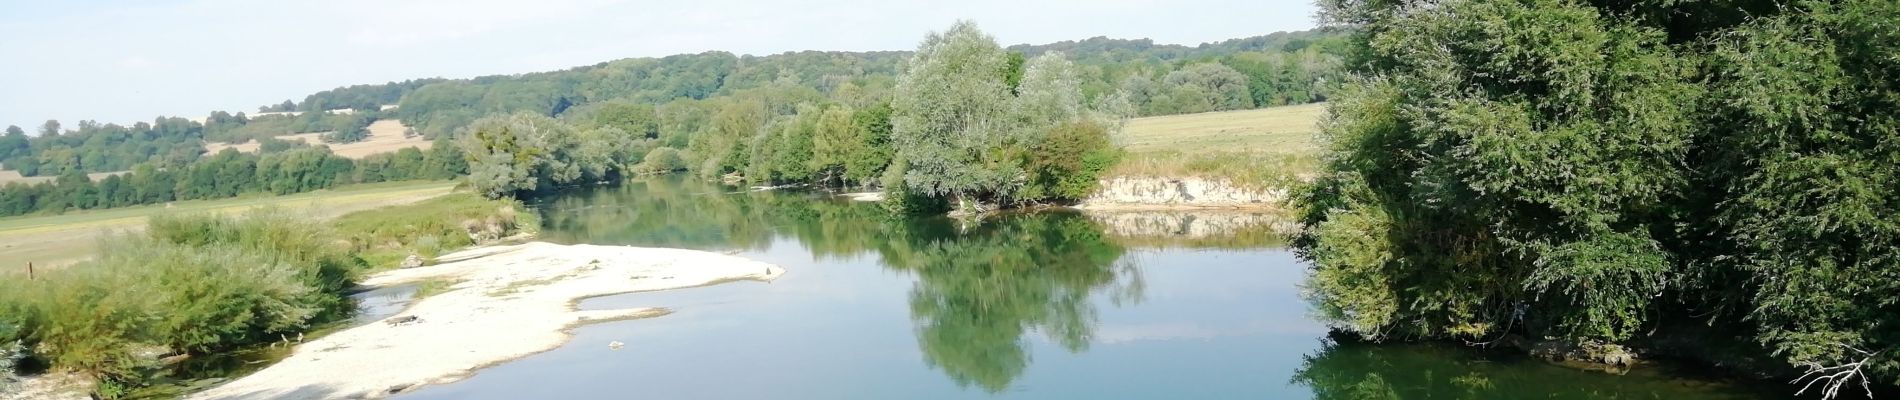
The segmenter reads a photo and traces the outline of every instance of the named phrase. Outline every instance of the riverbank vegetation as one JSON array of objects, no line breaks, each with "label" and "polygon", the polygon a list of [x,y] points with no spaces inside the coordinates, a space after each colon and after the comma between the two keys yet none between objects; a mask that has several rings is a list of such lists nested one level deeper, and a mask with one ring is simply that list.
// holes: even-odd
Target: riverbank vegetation
[{"label": "riverbank vegetation", "polygon": [[10,246],[0,247],[0,260],[12,260],[16,264],[0,267],[0,274],[24,273],[21,264],[31,263],[41,268],[57,268],[93,257],[97,253],[100,238],[115,231],[140,230],[151,216],[169,214],[212,213],[231,215],[258,208],[274,208],[294,215],[321,220],[329,220],[353,212],[393,205],[406,204],[450,193],[457,183],[446,181],[402,181],[354,185],[290,195],[251,194],[229,199],[180,201],[171,203],[66,213],[57,215],[34,215],[0,219],[0,241]]},{"label": "riverbank vegetation", "polygon": [[31,362],[53,371],[73,372],[92,378],[98,385],[94,393],[107,398],[123,396],[143,386],[173,378],[167,364],[183,357],[202,356],[293,338],[316,326],[345,319],[354,309],[344,295],[358,277],[377,265],[364,259],[376,249],[359,243],[423,243],[431,235],[451,245],[459,242],[450,233],[469,235],[462,224],[470,220],[507,224],[497,236],[530,229],[534,219],[518,219],[518,204],[466,195],[445,200],[373,211],[345,217],[349,224],[330,225],[269,210],[256,211],[237,217],[200,214],[153,217],[144,231],[107,238],[97,259],[24,279],[0,280],[0,325],[9,327],[0,342],[19,343]]},{"label": "riverbank vegetation", "polygon": [[386,207],[347,214],[334,221],[333,225],[343,232],[354,250],[375,269],[395,267],[407,257],[413,255],[425,263],[446,252],[519,234],[533,234],[539,225],[539,217],[515,200],[487,200],[473,193],[458,192],[407,205]]},{"label": "riverbank vegetation", "polygon": [[[891,199],[920,195],[948,202],[959,211],[983,209],[985,203],[1007,206],[1047,201],[1079,199],[1095,189],[1096,174],[1113,164],[1121,154],[1108,140],[1125,123],[1126,99],[1110,97],[1097,104],[1086,104],[1078,87],[1074,64],[1055,51],[1025,62],[1020,72],[1013,71],[1009,55],[971,22],[959,22],[947,31],[928,35],[899,78],[892,101],[891,138],[895,162],[901,164],[885,183],[886,189],[900,192]],[[1019,76],[1013,86],[1008,77]]]},{"label": "riverbank vegetation", "polygon": [[[684,140],[686,153],[677,163],[661,147],[678,139],[659,137],[655,110],[637,105],[610,104],[561,120],[527,112],[476,120],[456,143],[470,156],[469,181],[480,192],[493,198],[594,182],[615,182],[636,171],[666,171],[682,164],[702,176],[771,185],[814,183],[842,186],[878,185],[907,194],[907,209],[927,210],[917,205],[953,202],[960,208],[979,209],[985,204],[1010,206],[1081,198],[1094,189],[1097,174],[1115,163],[1120,154],[1109,139],[1124,122],[1127,103],[1115,95],[1090,104],[1080,89],[1077,66],[1056,51],[1019,63],[991,38],[966,21],[941,34],[932,34],[903,68],[888,100],[877,98],[829,99],[814,90],[793,86],[773,86],[714,100],[706,131]],[[649,153],[665,157],[646,163]]]},{"label": "riverbank vegetation", "polygon": [[[1308,285],[1320,313],[1338,328],[1368,339],[1458,339],[1473,343],[1507,343],[1512,335],[1577,344],[1627,345],[1682,334],[1681,325],[1742,335],[1800,375],[1794,389],[1829,396],[1861,393],[1866,383],[1900,385],[1900,312],[1893,301],[1900,293],[1900,204],[1894,196],[1900,184],[1900,79],[1899,3],[1881,0],[1651,4],[1562,1],[1507,2],[1460,0],[1413,8],[1390,2],[1322,1],[1328,20],[1358,30],[1348,64],[1356,77],[1334,97],[1324,132],[1332,147],[1320,178],[1301,197],[1305,230],[1295,244],[1314,265]],[[1702,349],[1641,348],[1667,355],[1714,359]]]}]

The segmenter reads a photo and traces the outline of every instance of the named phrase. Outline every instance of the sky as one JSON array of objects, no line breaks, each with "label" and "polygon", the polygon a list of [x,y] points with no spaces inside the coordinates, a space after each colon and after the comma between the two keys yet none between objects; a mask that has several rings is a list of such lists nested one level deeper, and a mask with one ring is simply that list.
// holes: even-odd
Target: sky
[{"label": "sky", "polygon": [[197,117],[214,110],[245,111],[341,86],[430,77],[461,78],[553,70],[629,57],[652,57],[717,50],[757,55],[806,50],[912,50],[929,31],[942,30],[960,18],[973,21],[1004,44],[1042,43],[1102,36],[1189,45],[1315,27],[1310,0],[972,0],[950,1],[851,0],[814,1],[638,0],[305,0],[283,1],[227,0],[0,0],[0,125],[18,125],[31,130],[50,118],[72,127],[80,120],[127,124],[163,115]]}]

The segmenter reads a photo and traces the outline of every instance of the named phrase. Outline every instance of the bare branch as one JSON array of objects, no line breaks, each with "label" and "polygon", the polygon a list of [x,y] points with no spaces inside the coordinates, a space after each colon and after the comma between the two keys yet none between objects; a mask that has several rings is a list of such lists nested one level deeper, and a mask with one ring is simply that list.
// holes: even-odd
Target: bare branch
[{"label": "bare branch", "polygon": [[1873,394],[1869,385],[1869,380],[1863,369],[1877,354],[1858,349],[1848,345],[1840,344],[1845,348],[1864,356],[1859,361],[1830,367],[1824,366],[1817,362],[1808,362],[1800,364],[1807,368],[1807,372],[1789,383],[1798,384],[1804,381],[1808,382],[1796,393],[1797,397],[1820,383],[1824,400],[1837,398],[1841,388],[1857,379],[1868,398],[1872,398]]}]

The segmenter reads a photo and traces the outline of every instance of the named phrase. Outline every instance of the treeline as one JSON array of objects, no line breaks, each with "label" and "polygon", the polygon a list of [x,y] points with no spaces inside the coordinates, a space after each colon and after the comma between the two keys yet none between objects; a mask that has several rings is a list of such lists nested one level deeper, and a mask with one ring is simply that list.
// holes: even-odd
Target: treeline
[{"label": "treeline", "polygon": [[1024,62],[1014,58],[972,24],[961,23],[945,33],[931,36],[907,63],[889,94],[861,91],[849,82],[828,96],[817,89],[781,82],[703,100],[680,100],[657,107],[628,101],[584,106],[557,119],[530,112],[480,119],[461,133],[457,143],[469,157],[470,184],[493,197],[587,183],[616,181],[627,175],[689,169],[703,177],[765,184],[818,183],[833,186],[877,186],[907,194],[893,204],[916,211],[937,209],[952,201],[960,208],[975,209],[1082,198],[1094,187],[1096,174],[1112,165],[1119,153],[1108,138],[1128,114],[1126,101],[1114,96],[1091,105],[1078,87],[1080,69],[1060,53],[1049,53]]},{"label": "treeline", "polygon": [[[526,112],[555,118],[583,105],[619,102],[657,106],[728,96],[775,86],[808,87],[827,97],[852,97],[852,92],[888,95],[909,52],[828,52],[806,51],[764,56],[741,56],[720,52],[619,60],[559,71],[455,80],[420,80],[380,85],[358,85],[313,95],[298,107],[307,111],[316,103],[367,110],[367,102],[388,100],[398,92],[401,107],[392,113],[428,137],[445,137],[483,117]],[[1076,78],[1085,102],[1096,103],[1131,86],[1147,94],[1133,99],[1142,115],[1210,111],[1324,101],[1327,87],[1336,80],[1345,35],[1329,31],[1306,31],[1232,40],[1196,47],[1157,45],[1147,40],[1114,40],[1102,38],[1037,46],[1022,45],[1009,48],[1022,61],[1054,50],[1068,55],[1076,64]],[[1243,78],[1223,82],[1234,73]]]},{"label": "treeline", "polygon": [[321,112],[251,118],[242,113],[232,114],[220,111],[211,114],[204,123],[178,118],[159,118],[150,123],[142,122],[129,126],[82,121],[73,129],[66,129],[57,121],[49,120],[39,128],[37,136],[30,136],[19,126],[9,126],[0,137],[0,167],[16,171],[25,176],[57,176],[72,171],[87,173],[126,171],[137,165],[151,163],[161,168],[180,166],[196,160],[203,155],[205,141],[239,143],[296,133],[331,132],[323,136],[325,142],[344,143],[359,141],[368,136],[367,126],[381,116],[380,112],[329,113]]},{"label": "treeline", "polygon": [[141,122],[129,127],[112,124],[101,124],[91,121],[81,121],[75,129],[67,130],[57,121],[50,120],[38,128],[38,136],[28,136],[24,129],[10,125],[0,137],[0,167],[17,171],[25,176],[55,176],[73,172],[81,173],[123,171],[139,164],[152,163],[162,166],[182,165],[197,159],[203,152],[203,126],[182,118],[159,118],[150,123]]},{"label": "treeline", "polygon": [[1026,45],[1011,46],[1008,50],[1032,57],[1049,52],[1062,52],[1084,67],[1081,88],[1087,98],[1094,99],[1120,92],[1125,94],[1139,116],[1164,115],[1311,103],[1325,101],[1330,89],[1343,78],[1342,58],[1349,47],[1345,33],[1321,29],[1295,32],[1282,32],[1191,47],[1176,45],[1156,45],[1150,40],[1123,40],[1098,37],[1082,41],[1068,41],[1036,46]]},{"label": "treeline", "polygon": [[[1797,385],[1826,397],[1864,392],[1866,383],[1900,384],[1900,174],[1900,29],[1900,3],[1889,0],[1690,3],[1454,0],[1416,8],[1388,2],[1322,2],[1326,17],[1357,30],[1353,80],[1335,100],[1324,133],[1334,145],[1324,172],[1301,198],[1305,230],[1296,244],[1314,266],[1309,286],[1320,313],[1341,329],[1371,339],[1455,338],[1489,344],[1511,334],[1603,349],[1627,345],[1671,355],[1709,359],[1766,358],[1792,365]],[[1756,346],[1721,346],[1737,337]]]},{"label": "treeline", "polygon": [[319,92],[309,95],[299,104],[288,99],[280,105],[259,107],[260,112],[289,111],[316,112],[348,109],[357,112],[368,112],[381,111],[383,106],[397,104],[403,96],[423,86],[448,81],[440,78],[427,78],[377,84],[364,84],[338,88]]},{"label": "treeline", "polygon": [[427,151],[410,148],[353,160],[332,154],[325,148],[306,147],[249,154],[230,149],[182,166],[160,168],[154,164],[142,164],[128,173],[109,176],[95,182],[79,171],[68,171],[52,181],[33,184],[10,183],[0,187],[0,216],[7,216],[166,203],[172,201],[227,198],[250,193],[290,194],[329,188],[345,184],[428,179],[452,179],[467,172],[466,162],[458,147],[440,142]]},{"label": "treeline", "polygon": [[242,113],[232,114],[221,111],[213,112],[202,126],[204,140],[213,142],[242,143],[255,140],[261,141],[284,135],[322,132],[320,140],[330,143],[351,143],[367,138],[369,125],[384,116],[382,111],[358,111],[346,109],[333,111],[313,112],[301,112],[295,115],[277,114],[252,117]]}]

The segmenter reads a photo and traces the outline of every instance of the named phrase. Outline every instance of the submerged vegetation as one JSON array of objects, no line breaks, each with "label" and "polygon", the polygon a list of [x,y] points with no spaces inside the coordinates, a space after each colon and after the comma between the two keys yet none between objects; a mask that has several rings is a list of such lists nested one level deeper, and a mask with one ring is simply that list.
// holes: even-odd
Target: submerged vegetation
[{"label": "submerged vegetation", "polygon": [[326,323],[345,320],[354,308],[344,296],[358,277],[381,263],[364,261],[382,248],[363,244],[397,243],[412,247],[433,240],[436,247],[472,244],[467,221],[482,235],[500,235],[533,227],[534,217],[516,218],[520,210],[511,202],[483,200],[467,193],[411,206],[398,206],[345,216],[334,228],[316,221],[284,216],[272,210],[258,210],[242,216],[193,215],[153,217],[144,232],[110,237],[96,260],[42,274],[34,279],[0,279],[0,342],[22,344],[21,351],[0,356],[24,355],[53,370],[75,372],[95,379],[100,397],[119,397],[137,388],[171,378],[167,363],[176,356],[202,356],[284,340]]},{"label": "submerged vegetation", "polygon": [[1628,345],[1682,333],[1670,327],[1700,325],[1748,336],[1774,357],[1805,372],[1794,389],[1830,396],[1861,392],[1867,383],[1900,384],[1900,267],[1900,203],[1893,197],[1900,186],[1900,57],[1900,3],[1887,0],[1693,3],[1459,0],[1414,7],[1403,2],[1324,1],[1324,16],[1358,31],[1349,65],[1357,77],[1334,98],[1325,133],[1332,145],[1323,173],[1301,199],[1305,231],[1296,244],[1314,265],[1308,286],[1322,315],[1339,328],[1369,339],[1453,338],[1485,344],[1513,335],[1579,344]]}]

